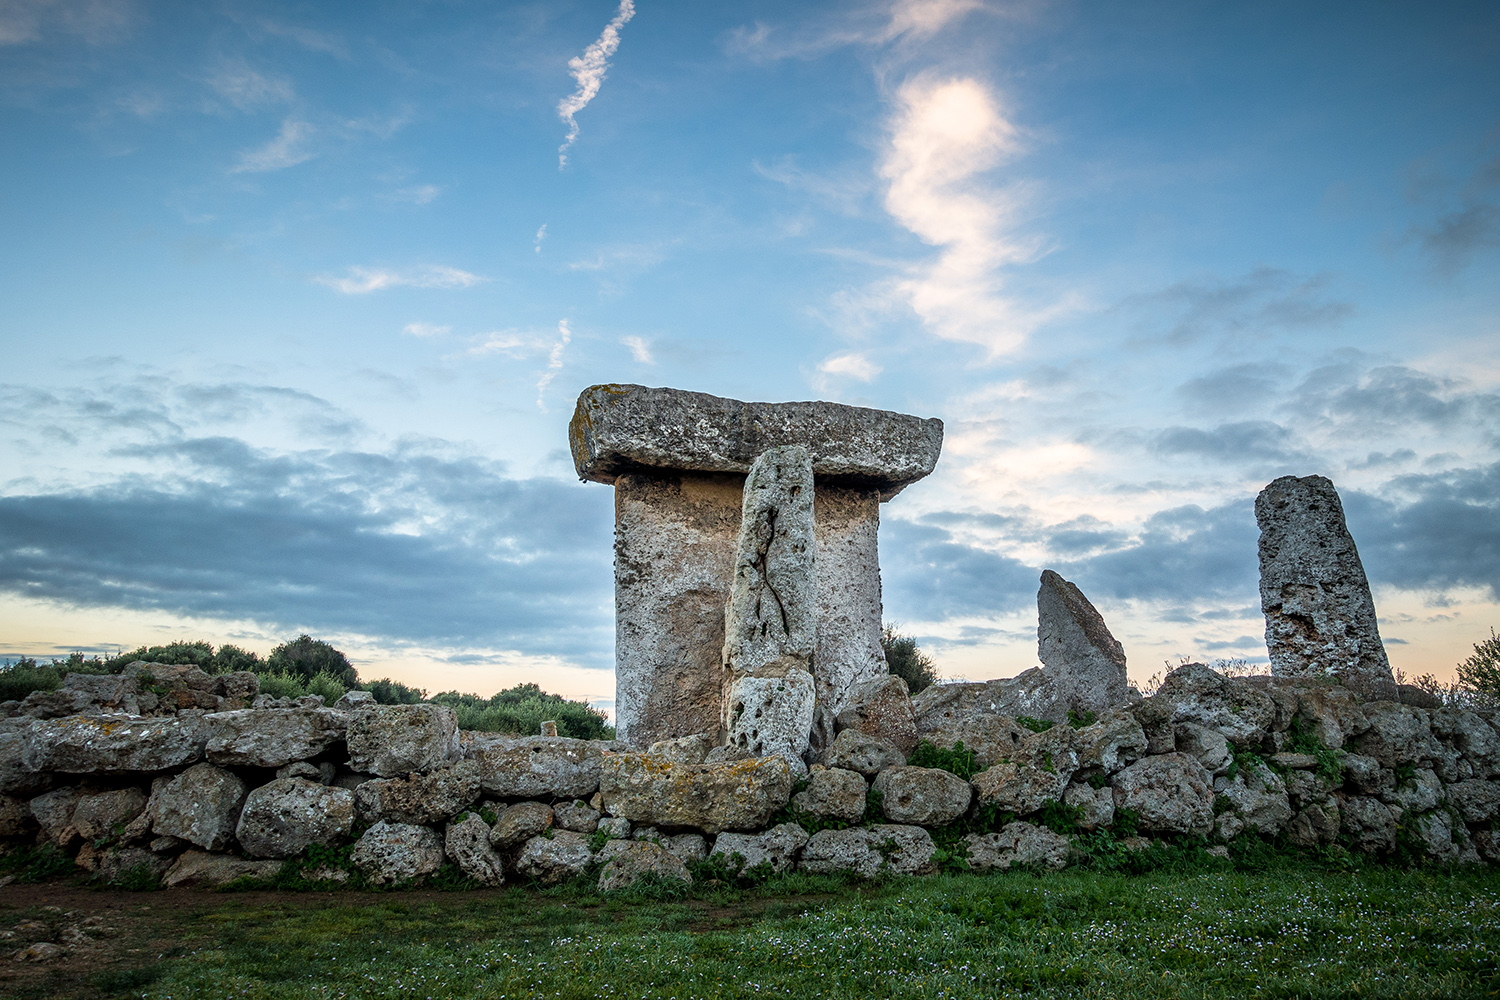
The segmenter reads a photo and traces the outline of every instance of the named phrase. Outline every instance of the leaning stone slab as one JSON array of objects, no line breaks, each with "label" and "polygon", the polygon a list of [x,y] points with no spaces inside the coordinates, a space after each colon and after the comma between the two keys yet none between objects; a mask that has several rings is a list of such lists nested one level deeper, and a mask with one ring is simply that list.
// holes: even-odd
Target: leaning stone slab
[{"label": "leaning stone slab", "polygon": [[39,721],[31,727],[23,754],[23,767],[32,772],[90,773],[168,770],[202,760],[206,729],[200,717],[178,716],[155,718],[109,717],[76,717]]},{"label": "leaning stone slab", "polygon": [[635,824],[672,828],[689,827],[713,834],[731,830],[754,830],[764,826],[773,814],[788,803],[792,789],[792,770],[781,757],[754,758],[718,764],[678,765],[643,754],[623,753],[606,756],[602,761],[600,788],[604,809]]},{"label": "leaning stone slab", "polygon": [[350,856],[351,862],[364,873],[370,884],[379,885],[412,883],[439,870],[444,860],[443,842],[435,831],[425,826],[382,821],[369,828],[357,841]]},{"label": "leaning stone slab", "polygon": [[320,785],[301,778],[276,779],[253,790],[247,796],[236,830],[236,837],[247,854],[261,858],[284,858],[296,856],[313,844],[327,845],[350,833],[354,817],[353,795],[348,790]]},{"label": "leaning stone slab", "polygon": [[764,864],[773,872],[788,872],[795,866],[798,855],[808,842],[809,835],[800,825],[793,823],[782,823],[760,834],[724,833],[718,837],[709,856],[720,858],[738,871],[753,870]]},{"label": "leaning stone slab", "polygon": [[864,877],[873,877],[883,872],[913,874],[929,870],[936,847],[927,831],[919,827],[899,825],[877,825],[841,830],[823,830],[813,835],[804,847],[799,865],[802,870],[817,873],[852,872]]},{"label": "leaning stone slab", "polygon": [[614,745],[608,742],[556,737],[536,736],[516,739],[499,738],[473,742],[464,749],[464,756],[477,766],[483,791],[494,797],[512,799],[588,799],[599,789],[600,759]]},{"label": "leaning stone slab", "polygon": [[179,856],[163,878],[163,882],[167,887],[189,886],[218,887],[243,877],[264,879],[275,877],[283,863],[275,860],[251,860],[197,850],[188,850]]},{"label": "leaning stone slab", "polygon": [[238,775],[212,764],[200,763],[171,778],[159,779],[152,795],[152,831],[159,835],[180,838],[208,851],[224,851],[232,842],[248,790],[246,783]]},{"label": "leaning stone slab", "polygon": [[1072,692],[1072,707],[1080,714],[1087,711],[1102,713],[1126,705],[1129,690],[1124,649],[1110,632],[1103,618],[1078,587],[1050,569],[1042,573],[1038,599],[1038,652],[1044,673],[1057,680],[1068,679]]},{"label": "leaning stone slab", "polygon": [[969,782],[946,771],[933,768],[905,766],[883,770],[874,780],[872,790],[880,794],[883,813],[893,823],[930,827],[941,827],[960,817],[967,811],[974,794]]},{"label": "leaning stone slab", "polygon": [[203,717],[207,733],[206,756],[210,762],[222,765],[279,768],[293,762],[309,760],[317,756],[334,743],[344,740],[348,717],[344,713],[322,708],[246,709],[216,713]]},{"label": "leaning stone slab", "polygon": [[1370,588],[1335,487],[1323,476],[1283,477],[1274,480],[1258,495],[1254,509],[1261,532],[1259,544],[1261,601],[1266,621],[1266,637],[1274,676],[1335,677],[1366,699],[1396,700],[1397,690],[1379,632]]},{"label": "leaning stone slab", "polygon": [[383,705],[354,712],[346,728],[350,769],[385,777],[394,777],[433,769],[458,757],[457,714],[448,706],[423,703],[411,705]]}]

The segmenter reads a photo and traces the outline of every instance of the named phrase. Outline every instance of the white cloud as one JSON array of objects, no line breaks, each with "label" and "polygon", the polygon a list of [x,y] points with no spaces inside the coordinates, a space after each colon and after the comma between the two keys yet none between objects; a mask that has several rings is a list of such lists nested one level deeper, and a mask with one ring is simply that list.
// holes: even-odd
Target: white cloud
[{"label": "white cloud", "polygon": [[88,44],[105,44],[121,40],[128,33],[133,14],[129,0],[0,0],[0,45],[20,44],[40,40],[46,28],[81,37]]},{"label": "white cloud", "polygon": [[741,27],[730,33],[726,48],[731,52],[747,56],[758,61],[814,57],[834,49],[855,45],[879,46],[894,42],[925,41],[973,11],[993,10],[994,6],[981,0],[898,0],[891,4],[878,3],[821,15],[809,23],[785,32],[758,21],[753,27]]},{"label": "white cloud", "polygon": [[420,205],[427,204],[436,199],[441,192],[441,188],[435,185],[427,184],[400,189],[394,192],[391,197],[401,201],[406,201]]},{"label": "white cloud", "polygon": [[621,338],[620,342],[629,349],[634,360],[639,363],[646,364],[654,364],[655,360],[650,348],[649,343],[639,336],[628,336]]},{"label": "white cloud", "polygon": [[315,131],[312,125],[306,122],[287,119],[283,124],[278,135],[264,146],[241,154],[240,162],[229,171],[235,173],[275,171],[296,165],[313,158],[316,154],[305,149],[304,143]]},{"label": "white cloud", "polygon": [[345,294],[364,294],[392,287],[439,288],[467,288],[489,279],[459,269],[442,266],[428,265],[413,270],[405,271],[350,267],[344,277],[317,276],[312,280]]},{"label": "white cloud", "polygon": [[499,331],[492,331],[481,336],[478,342],[463,353],[468,356],[481,356],[498,354],[517,359],[533,356],[551,348],[553,342],[549,337],[525,331],[510,329]]},{"label": "white cloud", "polygon": [[418,321],[407,324],[403,329],[403,333],[413,336],[427,338],[446,334],[451,332],[451,326],[445,325],[436,325]]},{"label": "white cloud", "polygon": [[582,55],[569,60],[570,71],[577,84],[576,91],[560,102],[557,109],[560,119],[568,124],[568,133],[559,148],[559,170],[567,163],[566,152],[576,140],[580,131],[576,117],[598,93],[608,67],[608,60],[619,47],[619,31],[633,16],[635,12],[633,0],[621,0],[616,15],[606,26],[598,39],[587,48]]},{"label": "white cloud", "polygon": [[867,383],[871,381],[883,371],[882,367],[860,352],[848,352],[830,356],[818,364],[818,371],[827,375],[840,376],[855,379]]},{"label": "white cloud", "polygon": [[933,334],[944,339],[981,345],[993,356],[1016,349],[1036,320],[1003,293],[999,268],[1035,258],[1039,244],[1015,235],[1015,217],[1023,201],[1017,188],[1001,189],[986,184],[982,176],[1018,151],[1018,131],[1004,116],[994,95],[980,81],[970,78],[934,79],[923,75],[900,87],[890,127],[891,136],[878,172],[888,184],[884,206],[897,221],[928,244],[942,248],[936,260],[914,266],[892,286],[897,296],[907,302]]},{"label": "white cloud", "polygon": [[541,252],[541,247],[547,233],[547,224],[545,223],[538,229],[534,239],[534,252],[538,254]]},{"label": "white cloud", "polygon": [[880,41],[887,41],[903,36],[921,39],[931,37],[951,23],[976,10],[984,9],[985,5],[981,0],[899,0],[890,8],[890,16]]},{"label": "white cloud", "polygon": [[209,86],[222,97],[241,110],[248,110],[267,105],[285,103],[295,99],[295,93],[290,82],[284,78],[270,77],[255,70],[244,59],[225,59],[207,81]]},{"label": "white cloud", "polygon": [[564,318],[558,323],[558,338],[549,353],[547,366],[537,382],[537,407],[545,413],[544,395],[547,388],[563,367],[563,352],[571,340],[571,332],[568,320]]}]

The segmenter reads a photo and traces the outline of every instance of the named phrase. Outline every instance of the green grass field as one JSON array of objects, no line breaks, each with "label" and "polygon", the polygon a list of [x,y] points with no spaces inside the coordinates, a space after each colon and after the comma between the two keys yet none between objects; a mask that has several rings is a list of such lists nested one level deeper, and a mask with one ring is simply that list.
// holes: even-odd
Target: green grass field
[{"label": "green grass field", "polygon": [[197,894],[163,914],[164,893],[134,894],[161,921],[177,921],[157,935],[178,945],[133,967],[93,973],[77,993],[36,982],[13,996],[85,995],[160,998],[387,998],[1004,997],[1491,997],[1500,995],[1500,872],[1375,869],[1345,873],[1293,866],[1256,874],[1231,870],[1127,875],[1074,871],[1053,874],[945,875],[861,883],[791,874],[750,888],[699,886],[686,896],[646,889],[633,896],[602,899],[582,887],[459,892]]}]

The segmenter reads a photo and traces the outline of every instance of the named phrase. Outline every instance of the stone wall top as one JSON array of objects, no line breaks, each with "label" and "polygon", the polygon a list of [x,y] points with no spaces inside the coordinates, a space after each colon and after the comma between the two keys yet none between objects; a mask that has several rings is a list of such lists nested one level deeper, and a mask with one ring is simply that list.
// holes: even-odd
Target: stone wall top
[{"label": "stone wall top", "polygon": [[933,471],[941,449],[944,424],[937,419],[827,402],[744,402],[690,391],[625,384],[606,384],[588,387],[580,395],[569,429],[571,450],[580,479],[612,484],[621,473],[642,469],[732,473],[746,473],[757,456],[770,447],[802,443],[810,449],[815,476],[873,485],[886,499]]}]

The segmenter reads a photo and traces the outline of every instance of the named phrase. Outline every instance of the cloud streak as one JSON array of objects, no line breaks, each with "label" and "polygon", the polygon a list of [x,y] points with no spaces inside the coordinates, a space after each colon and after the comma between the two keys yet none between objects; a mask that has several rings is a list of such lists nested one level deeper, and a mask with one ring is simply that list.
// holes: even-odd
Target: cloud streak
[{"label": "cloud streak", "polygon": [[260,148],[242,153],[238,163],[230,169],[230,173],[260,173],[277,171],[311,160],[316,154],[306,148],[306,142],[316,131],[310,123],[289,118],[284,121],[277,136]]},{"label": "cloud streak", "polygon": [[403,271],[373,268],[350,267],[344,277],[315,276],[313,280],[346,295],[367,294],[392,287],[437,288],[468,288],[488,280],[481,276],[455,268],[435,265],[427,265],[413,270]]},{"label": "cloud streak", "polygon": [[563,170],[567,163],[567,152],[576,141],[581,131],[575,116],[584,109],[598,93],[609,67],[609,60],[617,50],[620,42],[620,30],[635,14],[634,0],[620,0],[616,15],[606,26],[597,40],[587,47],[582,55],[569,60],[570,73],[576,82],[575,92],[560,101],[557,107],[558,116],[568,127],[568,132],[558,151],[558,168]]}]

